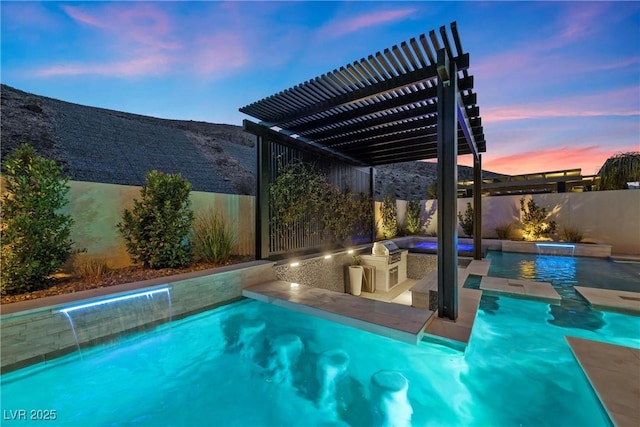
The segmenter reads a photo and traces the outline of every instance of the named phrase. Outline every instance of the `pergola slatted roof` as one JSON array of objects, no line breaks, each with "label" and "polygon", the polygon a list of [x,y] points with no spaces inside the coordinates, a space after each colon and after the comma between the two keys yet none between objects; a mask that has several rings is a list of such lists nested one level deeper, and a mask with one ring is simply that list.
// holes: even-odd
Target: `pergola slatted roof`
[{"label": "pergola slatted roof", "polygon": [[293,137],[289,142],[298,145],[308,145],[340,157],[353,164],[372,166],[414,160],[437,158],[438,110],[438,66],[436,53],[444,47],[450,60],[456,64],[458,72],[458,154],[476,154],[487,151],[476,95],[473,91],[473,76],[469,75],[469,55],[463,51],[455,23],[451,23],[452,45],[445,27],[440,27],[440,39],[433,29],[428,36],[423,35],[369,56],[241,108],[240,111],[260,120],[262,126]]},{"label": "pergola slatted roof", "polygon": [[[341,165],[369,166],[438,158],[438,314],[454,320],[457,316],[457,155],[474,154],[474,258],[481,259],[481,153],[487,150],[476,95],[473,91],[474,79],[469,73],[469,54],[463,52],[455,21],[451,26],[452,44],[444,26],[440,28],[439,34],[433,31],[369,56],[241,108],[240,111],[261,120],[259,124],[244,120],[244,128],[257,136],[258,164],[258,192],[256,198],[256,259],[270,253],[270,211],[268,186],[273,176],[273,161],[282,155],[281,147],[298,152],[308,152]],[[373,169],[369,173],[369,194],[374,193]],[[372,229],[371,238],[376,236]]]}]

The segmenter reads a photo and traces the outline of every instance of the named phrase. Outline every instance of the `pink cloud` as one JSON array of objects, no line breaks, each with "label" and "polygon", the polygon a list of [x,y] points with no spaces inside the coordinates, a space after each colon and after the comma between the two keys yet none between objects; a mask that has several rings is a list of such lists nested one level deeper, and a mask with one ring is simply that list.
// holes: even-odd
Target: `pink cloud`
[{"label": "pink cloud", "polygon": [[510,50],[482,56],[479,62],[471,64],[471,72],[478,75],[484,81],[492,81],[503,87],[514,79],[525,80],[529,78],[539,79],[541,75],[551,81],[559,81],[575,74],[583,74],[595,71],[624,69],[638,64],[639,58],[636,56],[614,63],[595,61],[591,58],[583,57],[575,57],[567,53],[585,43],[594,43],[603,28],[617,25],[619,20],[625,17],[610,12],[612,5],[605,2],[588,2],[576,4],[568,4],[565,14],[560,16],[558,20],[539,30],[545,36],[538,39],[535,44],[516,45]]},{"label": "pink cloud", "polygon": [[121,4],[112,4],[90,12],[85,11],[79,7],[69,6],[62,6],[63,10],[73,19],[79,23],[105,31],[124,41],[132,42],[159,49],[175,50],[179,48],[180,44],[171,40],[172,25],[168,16],[149,3],[130,3],[125,6]]},{"label": "pink cloud", "polygon": [[115,3],[88,9],[81,6],[63,6],[63,10],[77,23],[87,27],[99,35],[106,35],[104,45],[113,57],[109,60],[88,60],[84,63],[63,63],[36,70],[32,74],[37,77],[45,77],[79,75],[95,75],[125,77],[134,77],[146,75],[177,74],[189,72],[202,76],[217,78],[228,74],[249,63],[252,59],[246,46],[244,27],[240,28],[219,13],[229,8],[223,5],[215,9],[215,18],[224,23],[216,28],[227,28],[208,35],[209,27],[192,29],[187,20],[174,25],[167,10],[159,10],[153,3]]},{"label": "pink cloud", "polygon": [[352,17],[345,19],[340,19],[332,21],[323,26],[319,31],[322,36],[334,38],[358,31],[365,28],[402,20],[413,15],[418,10],[414,8],[406,8],[402,9],[377,11],[362,15]]},{"label": "pink cloud", "polygon": [[559,31],[556,36],[548,39],[548,44],[542,48],[547,49],[557,47],[562,47],[569,43],[580,41],[592,34],[596,32],[599,27],[604,24],[602,20],[604,9],[609,7],[606,3],[592,2],[586,2],[569,8],[567,14],[563,15],[557,25],[563,31]]},{"label": "pink cloud", "polygon": [[160,74],[166,70],[170,62],[166,56],[158,55],[135,59],[95,64],[82,64],[74,63],[70,64],[56,65],[38,70],[33,74],[37,77],[70,76],[87,75],[96,75],[114,77],[134,77]]},{"label": "pink cloud", "polygon": [[[511,175],[580,168],[583,175],[595,174],[607,159],[617,153],[629,151],[637,151],[638,147],[628,146],[623,146],[614,151],[609,147],[593,145],[594,146],[563,146],[558,148],[540,149],[501,155],[492,151],[483,154],[482,167],[485,170]],[[459,164],[468,166],[472,166],[473,160],[468,156],[460,157]]]},{"label": "pink cloud", "polygon": [[637,101],[640,94],[640,89],[636,87],[630,87],[602,93],[560,98],[561,99],[550,100],[546,103],[524,104],[484,108],[481,111],[483,123],[492,123],[505,121],[561,117],[605,117],[616,116],[621,117],[640,116],[639,106]]},{"label": "pink cloud", "polygon": [[189,54],[191,56],[190,60],[194,62],[195,70],[197,73],[207,75],[217,75],[227,73],[243,66],[249,63],[251,59],[243,45],[243,41],[237,32],[222,32],[212,36],[206,37],[201,37],[195,44],[195,48],[193,52]]}]

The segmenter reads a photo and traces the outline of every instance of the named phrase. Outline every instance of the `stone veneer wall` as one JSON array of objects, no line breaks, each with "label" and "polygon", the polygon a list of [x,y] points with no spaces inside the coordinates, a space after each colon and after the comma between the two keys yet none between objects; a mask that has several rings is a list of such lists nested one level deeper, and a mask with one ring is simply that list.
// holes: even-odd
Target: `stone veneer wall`
[{"label": "stone veneer wall", "polygon": [[[323,256],[309,258],[297,261],[299,265],[291,266],[292,260],[274,267],[275,273],[278,280],[293,282],[312,287],[325,289],[338,292],[344,292],[348,290],[347,284],[348,276],[347,268],[351,263],[351,255],[344,253],[338,253],[328,259]],[[418,280],[422,278],[428,273],[437,269],[437,256],[430,254],[408,253],[407,262],[407,278]],[[370,248],[363,252],[370,253]]]},{"label": "stone veneer wall", "polygon": [[[0,342],[2,350],[0,361],[0,369],[3,373],[41,362],[48,361],[74,351],[78,348],[68,320],[59,310],[65,307],[102,300],[111,297],[158,289],[157,283],[153,287],[144,286],[144,281],[133,293],[130,286],[127,292],[121,292],[114,286],[114,293],[91,299],[82,299],[89,291],[78,293],[75,303],[59,304],[0,316]],[[249,263],[200,272],[198,276],[181,279],[184,275],[163,279],[175,281],[163,283],[162,288],[168,287],[171,295],[172,319],[178,319],[239,299],[243,288],[265,281],[276,279],[272,262],[256,261]],[[90,330],[90,334],[78,333],[78,340],[81,347],[107,341],[123,333],[144,330],[167,320],[167,301],[161,301],[166,297],[159,293],[158,303],[162,304],[163,308],[159,310],[141,310],[140,302],[135,299],[123,301],[128,306],[120,310],[94,310],[79,317],[75,329]],[[104,316],[108,311],[116,316]],[[135,310],[126,310],[136,304]]]},{"label": "stone veneer wall", "polygon": [[275,272],[277,279],[285,281],[297,283],[311,287],[324,289],[339,292],[346,292],[347,268],[351,263],[352,256],[344,251],[340,253],[332,254],[330,258],[323,256],[315,257],[299,260],[297,266],[291,266],[291,259],[286,263],[281,264],[274,267]]},{"label": "stone veneer wall", "polygon": [[437,269],[437,255],[433,254],[429,254],[409,253],[407,261],[407,277],[410,279],[420,280],[428,273]]}]

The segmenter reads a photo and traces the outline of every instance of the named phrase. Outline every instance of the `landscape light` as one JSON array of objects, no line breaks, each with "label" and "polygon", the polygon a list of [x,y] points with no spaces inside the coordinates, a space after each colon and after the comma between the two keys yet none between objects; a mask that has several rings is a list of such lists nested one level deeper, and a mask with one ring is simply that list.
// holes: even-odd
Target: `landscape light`
[{"label": "landscape light", "polygon": [[297,267],[299,266],[299,262],[292,262],[291,264],[290,262],[290,267]]}]

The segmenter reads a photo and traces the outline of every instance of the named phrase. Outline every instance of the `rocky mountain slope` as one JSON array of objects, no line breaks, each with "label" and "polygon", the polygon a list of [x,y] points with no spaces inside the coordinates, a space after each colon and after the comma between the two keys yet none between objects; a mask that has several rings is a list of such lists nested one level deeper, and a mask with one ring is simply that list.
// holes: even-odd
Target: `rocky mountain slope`
[{"label": "rocky mountain slope", "polygon": [[[179,172],[192,183],[194,190],[223,193],[255,195],[256,148],[253,136],[244,132],[240,126],[192,121],[169,120],[79,105],[24,92],[2,84],[0,90],[1,103],[0,118],[1,153],[3,157],[20,144],[26,142],[34,146],[39,153],[60,163],[72,180],[132,185],[143,185],[146,171],[154,169],[169,173]],[[427,189],[436,179],[436,164],[423,162],[408,162],[377,168],[377,200],[388,193],[405,200],[427,198]],[[473,173],[471,168],[459,166],[459,179],[470,179]],[[498,175],[486,171],[483,176]]]}]

